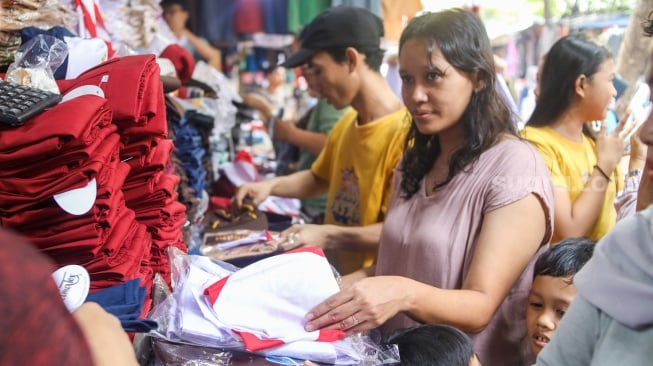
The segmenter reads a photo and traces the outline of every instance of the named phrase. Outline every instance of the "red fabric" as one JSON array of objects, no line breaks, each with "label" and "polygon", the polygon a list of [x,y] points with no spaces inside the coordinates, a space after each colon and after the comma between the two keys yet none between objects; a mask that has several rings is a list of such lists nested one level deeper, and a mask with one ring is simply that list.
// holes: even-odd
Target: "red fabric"
[{"label": "red fabric", "polygon": [[204,290],[203,294],[208,297],[209,301],[211,305],[214,305],[220,293],[226,284],[226,283],[230,276],[226,276],[208,287]]},{"label": "red fabric", "polygon": [[0,177],[20,177],[32,175],[34,171],[39,171],[59,169],[65,172],[68,172],[73,169],[80,166],[90,159],[92,153],[96,151],[104,139],[116,132],[117,127],[113,124],[98,129],[96,137],[89,145],[67,146],[57,154],[51,157],[32,157],[39,160],[29,163],[23,161],[23,163],[14,167],[4,166],[0,170]]},{"label": "red fabric", "polygon": [[0,297],[0,330],[0,365],[46,365],[50,364],[67,365],[93,365],[93,360],[84,335],[77,323],[63,304],[59,291],[51,277],[54,267],[48,258],[34,249],[32,245],[22,238],[0,229],[0,280],[2,284],[2,297]]},{"label": "red fabric", "polygon": [[170,44],[162,51],[159,57],[169,59],[174,66],[178,77],[184,85],[191,79],[195,66],[195,61],[191,53],[185,48],[176,44]]},{"label": "red fabric", "polygon": [[[262,339],[254,334],[248,332],[233,330],[232,331],[240,336],[246,349],[251,352],[255,352],[279,346],[285,344],[284,340],[276,339]],[[347,334],[341,330],[332,329],[330,330],[321,330],[316,341],[329,342],[333,342],[343,338]]]},{"label": "red fabric", "polygon": [[236,0],[234,7],[234,31],[237,33],[256,33],[264,31],[263,25],[262,6],[260,0]]},{"label": "red fabric", "polygon": [[261,339],[254,334],[247,332],[239,331],[231,329],[233,332],[238,334],[241,338],[244,344],[245,349],[251,352],[255,352],[279,346],[285,344],[285,342],[281,340],[277,339],[266,339],[268,340]]},{"label": "red fabric", "polygon": [[21,232],[34,232],[49,228],[59,228],[61,224],[73,221],[79,224],[92,221],[96,222],[100,225],[107,226],[116,219],[120,207],[124,207],[125,202],[121,187],[129,171],[129,165],[118,161],[115,168],[106,164],[99,174],[97,198],[95,204],[88,213],[78,216],[72,215],[64,211],[52,199],[34,209],[21,211],[2,219],[3,225]]},{"label": "red fabric", "polygon": [[[169,198],[177,195],[176,188],[180,181],[179,176],[172,174],[166,174],[162,173],[159,178],[153,186],[152,192],[146,192],[142,190],[131,190],[125,193],[125,196],[128,201],[132,203],[133,207],[147,207],[154,204],[158,207],[164,206]],[[160,202],[157,205],[156,202]]]},{"label": "red fabric", "polygon": [[312,253],[322,257],[326,257],[325,256],[323,249],[319,247],[311,246],[307,246],[309,247],[300,247],[296,249],[288,251],[282,255],[288,254],[306,252]]},{"label": "red fabric", "polygon": [[100,134],[100,129],[109,125],[112,119],[112,112],[107,107],[107,101],[100,97],[89,95],[84,95],[60,104],[28,121],[19,128],[6,128],[0,123],[0,165],[4,168],[11,168],[49,159],[56,159],[62,150],[80,146],[93,144]]},{"label": "red fabric", "polygon": [[327,342],[333,342],[343,338],[347,335],[344,331],[336,329],[324,329],[319,331],[319,335],[316,341]]},{"label": "red fabric", "polygon": [[233,203],[231,198],[229,197],[224,197],[212,196],[210,199],[210,205],[209,210],[222,209],[227,210],[231,208]]},{"label": "red fabric", "polygon": [[119,143],[119,138],[118,134],[113,134],[103,141],[90,160],[82,166],[64,174],[60,172],[54,175],[43,172],[35,172],[34,176],[27,178],[9,178],[0,180],[0,201],[4,203],[0,209],[0,216],[7,216],[51,198],[57,194],[88,185],[89,181],[95,177],[105,164],[109,164],[114,159],[118,159]]},{"label": "red fabric", "polygon": [[57,80],[59,88],[63,94],[79,86],[86,85],[93,85],[101,87],[108,101],[108,107],[114,111],[114,120],[120,121],[124,120],[140,124],[145,124],[156,114],[158,99],[162,98],[163,90],[159,77],[160,71],[153,54],[116,57],[84,72],[75,79]]},{"label": "red fabric", "polygon": [[140,176],[130,175],[124,185],[123,188],[124,192],[132,190],[141,191],[143,192],[134,194],[148,194],[153,192],[156,185],[159,180],[163,175],[162,170],[157,172],[143,174]]},{"label": "red fabric", "polygon": [[250,152],[249,152],[245,150],[239,150],[236,154],[234,158],[234,161],[244,161],[254,165],[253,158]]},{"label": "red fabric", "polygon": [[143,275],[150,272],[141,268],[141,263],[143,259],[149,256],[152,241],[148,233],[143,225],[133,221],[130,230],[123,240],[124,244],[118,253],[114,257],[104,256],[99,256],[84,265],[89,271],[91,278],[91,288],[93,291],[116,285],[129,280],[139,278],[143,278]]},{"label": "red fabric", "polygon": [[147,164],[146,158],[149,156],[151,150],[155,147],[157,143],[155,137],[145,137],[143,139],[129,142],[124,144],[121,150],[120,155],[121,160],[126,161],[133,168],[141,168]]}]

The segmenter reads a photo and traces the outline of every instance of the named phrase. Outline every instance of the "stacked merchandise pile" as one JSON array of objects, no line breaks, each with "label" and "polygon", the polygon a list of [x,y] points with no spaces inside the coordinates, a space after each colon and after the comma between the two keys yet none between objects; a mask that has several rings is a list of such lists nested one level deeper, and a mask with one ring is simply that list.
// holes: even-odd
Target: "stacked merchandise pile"
[{"label": "stacked merchandise pile", "polygon": [[[165,113],[165,101],[161,82],[159,78],[159,68],[153,55],[139,55],[115,58],[87,71],[74,80],[59,81],[60,90],[64,91],[78,85],[100,85],[109,101],[109,107],[114,110],[113,123],[117,125],[123,146],[120,152],[120,158],[132,167],[123,187],[127,206],[135,211],[135,220],[146,225],[148,233],[151,237],[151,256],[147,264],[154,272],[162,274],[169,284],[170,270],[166,251],[169,246],[174,246],[185,252],[186,248],[182,235],[181,229],[185,222],[185,206],[177,201],[176,186],[180,179],[171,171],[170,154],[173,145],[167,138],[167,123]],[[125,85],[135,85],[136,87],[125,87]]]},{"label": "stacked merchandise pile", "polygon": [[14,60],[14,56],[16,52],[21,44],[21,37],[20,33],[22,29],[29,26],[33,26],[45,29],[55,26],[63,25],[69,28],[74,21],[74,14],[71,7],[67,7],[54,0],[33,0],[29,1],[3,1],[0,5],[0,42],[0,70],[6,69]]},{"label": "stacked merchandise pile", "polygon": [[126,207],[122,187],[130,168],[119,159],[120,139],[112,122],[112,110],[107,99],[94,95],[83,95],[61,103],[28,121],[21,127],[0,129],[0,164],[3,168],[0,172],[0,218],[2,225],[22,233],[60,266],[71,264],[83,265],[89,272],[91,279],[91,291],[106,288],[138,278],[144,286],[150,281],[151,273],[140,265],[151,255],[145,227],[134,220],[135,213]]},{"label": "stacked merchandise pile", "polygon": [[[181,179],[177,187],[178,200],[186,206],[186,214],[188,222],[195,223],[201,217],[202,212],[198,211],[200,201],[195,190],[190,185],[190,181],[181,161],[178,155],[178,149],[175,147],[172,150],[170,158],[173,166],[174,173]],[[166,112],[168,123],[168,129],[169,137],[173,144],[177,146],[176,137],[172,125],[172,121],[178,121],[184,113],[183,107],[172,97],[166,94]],[[184,241],[191,248],[191,225],[186,225],[183,229]]]}]

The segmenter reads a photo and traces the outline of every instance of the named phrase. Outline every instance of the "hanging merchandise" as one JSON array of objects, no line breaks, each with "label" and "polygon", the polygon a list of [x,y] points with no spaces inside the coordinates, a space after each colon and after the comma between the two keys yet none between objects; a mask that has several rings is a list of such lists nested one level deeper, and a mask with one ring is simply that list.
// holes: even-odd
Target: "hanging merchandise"
[{"label": "hanging merchandise", "polygon": [[117,52],[125,52],[119,50],[124,47],[133,50],[141,50],[147,48],[152,39],[158,31],[157,19],[161,13],[160,0],[99,0],[99,8],[101,9],[106,27],[110,32],[112,43]]},{"label": "hanging merchandise", "polygon": [[79,19],[77,32],[80,37],[85,38],[100,38],[104,40],[107,45],[109,57],[112,58],[115,52],[111,42],[111,36],[104,22],[103,16],[99,6],[98,0],[74,0],[74,3]]}]

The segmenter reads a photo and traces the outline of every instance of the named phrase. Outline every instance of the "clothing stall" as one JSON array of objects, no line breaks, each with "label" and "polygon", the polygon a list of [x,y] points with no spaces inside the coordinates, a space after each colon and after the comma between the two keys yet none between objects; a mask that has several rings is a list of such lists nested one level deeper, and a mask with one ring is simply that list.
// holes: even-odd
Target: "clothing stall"
[{"label": "clothing stall", "polygon": [[[230,200],[239,184],[259,180],[274,172],[271,140],[265,125],[241,100],[237,88],[238,71],[256,73],[283,58],[291,49],[296,33],[323,9],[346,1],[260,0],[190,0],[193,31],[223,51],[222,71],[192,57],[188,51],[164,35],[159,0],[36,0],[3,5],[3,19],[0,23],[0,76],[15,88],[19,85],[57,95],[57,102],[39,109],[32,117],[14,124],[0,123],[0,227],[21,234],[59,267],[82,266],[89,277],[82,301],[94,301],[119,318],[124,330],[132,337],[141,365],[165,365],[172,360],[207,364],[296,364],[305,358],[328,364],[392,364],[397,361],[396,349],[383,347],[370,335],[347,336],[341,331],[305,332],[302,324],[305,311],[338,290],[338,281],[320,248],[298,248],[291,239],[279,239],[279,231],[300,221],[298,201],[273,197],[257,207],[247,202],[239,211],[232,208]],[[363,5],[380,14],[381,1],[367,1]]]}]

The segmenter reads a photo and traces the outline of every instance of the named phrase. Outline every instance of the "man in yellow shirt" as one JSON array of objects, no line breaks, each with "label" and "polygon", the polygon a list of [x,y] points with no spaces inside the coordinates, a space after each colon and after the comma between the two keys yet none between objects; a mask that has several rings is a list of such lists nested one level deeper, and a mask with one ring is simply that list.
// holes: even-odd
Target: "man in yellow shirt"
[{"label": "man in yellow shirt", "polygon": [[310,170],[299,171],[293,174],[241,186],[235,197],[237,205],[247,196],[258,203],[271,195],[304,199],[328,192],[324,225],[295,225],[282,233],[305,245],[324,247],[330,261],[342,275],[371,264],[376,254],[383,221],[388,204],[393,171],[402,156],[404,140],[410,123],[408,113],[379,71],[383,56],[380,40],[384,33],[381,19],[363,8],[339,6],[326,9],[311,22],[302,33],[301,48],[283,64],[287,67],[295,67],[306,64],[315,81],[315,89],[330,104],[339,109],[350,105],[352,109],[343,115],[330,133],[326,145]]}]

